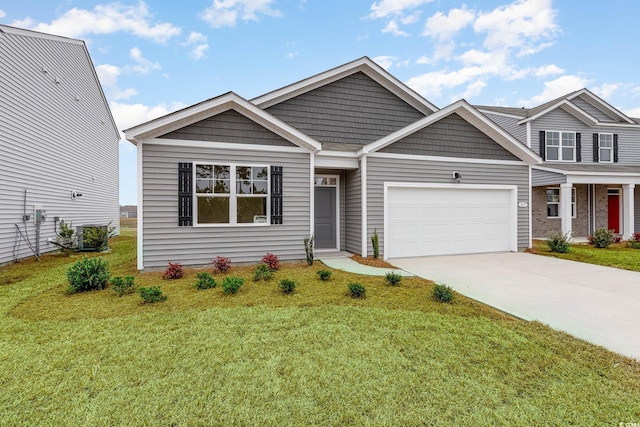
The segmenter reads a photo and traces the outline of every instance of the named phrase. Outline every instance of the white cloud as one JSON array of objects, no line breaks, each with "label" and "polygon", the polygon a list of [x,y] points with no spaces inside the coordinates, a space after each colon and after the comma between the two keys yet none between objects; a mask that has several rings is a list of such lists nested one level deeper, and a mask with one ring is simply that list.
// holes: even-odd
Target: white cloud
[{"label": "white cloud", "polygon": [[624,113],[625,114],[630,117],[636,118],[640,118],[640,107],[636,107],[636,108],[625,110]]},{"label": "white cloud", "polygon": [[423,55],[416,60],[416,64],[424,65],[425,64],[431,64],[432,62],[431,58],[430,58],[427,56]]},{"label": "white cloud", "polygon": [[141,74],[146,74],[154,70],[158,70],[162,68],[160,64],[156,62],[153,62],[143,57],[141,51],[136,46],[130,50],[130,56],[137,64],[132,67],[132,70]]},{"label": "white cloud", "polygon": [[187,40],[187,41],[183,43],[183,46],[191,47],[190,55],[193,59],[198,60],[204,57],[205,53],[209,48],[207,36],[201,33],[191,31]]},{"label": "white cloud", "polygon": [[600,86],[592,89],[595,94],[602,98],[606,99],[610,98],[612,94],[618,90],[622,86],[617,83],[605,83]]},{"label": "white cloud", "polygon": [[574,75],[565,75],[553,80],[545,82],[543,92],[525,101],[520,101],[520,104],[525,105],[538,105],[569,93],[583,88],[587,86],[589,82],[586,78]]},{"label": "white cloud", "polygon": [[108,64],[101,64],[95,68],[99,79],[109,99],[114,100],[126,99],[136,95],[137,91],[132,88],[121,89],[118,84],[118,79],[121,74],[121,69],[116,66]]},{"label": "white cloud", "polygon": [[382,32],[385,33],[391,33],[392,35],[399,36],[408,36],[409,34],[404,31],[400,30],[396,21],[391,19],[383,29]]},{"label": "white cloud", "polygon": [[455,34],[472,23],[475,17],[475,12],[467,9],[463,5],[463,8],[457,9],[451,9],[447,15],[439,12],[427,19],[423,34],[443,41],[451,39]]},{"label": "white cloud", "polygon": [[468,100],[468,99],[473,97],[479,95],[482,91],[487,85],[487,83],[481,80],[477,80],[468,85],[465,91],[462,95],[461,97]]},{"label": "white cloud", "polygon": [[418,21],[420,16],[420,12],[419,11],[410,15],[400,18],[400,20],[403,24],[407,25],[412,24]]},{"label": "white cloud", "polygon": [[394,62],[397,58],[393,56],[388,56],[382,55],[384,56],[378,56],[371,59],[386,70],[387,70],[392,67]]},{"label": "white cloud", "polygon": [[373,3],[370,8],[371,12],[369,16],[374,19],[387,17],[389,15],[402,15],[407,10],[414,9],[425,4],[431,3],[434,0],[381,0],[381,1]]},{"label": "white cloud", "polygon": [[213,4],[201,13],[201,18],[213,28],[232,27],[237,23],[238,19],[245,21],[257,21],[259,15],[263,15],[275,17],[282,16],[279,10],[270,8],[274,0],[213,0]]},{"label": "white cloud", "polygon": [[533,75],[537,77],[545,77],[551,75],[557,74],[561,74],[565,72],[564,70],[553,64],[549,64],[551,65],[547,65],[539,67],[538,67],[533,71]]},{"label": "white cloud", "polygon": [[430,72],[412,78],[407,81],[407,85],[419,93],[428,98],[437,97],[441,96],[443,89],[450,89],[454,87],[468,83],[475,79],[483,73],[482,67],[474,66],[455,71],[449,71],[445,70]]},{"label": "white cloud", "polygon": [[6,16],[6,13],[2,10],[0,10],[0,18],[2,18]]},{"label": "white cloud", "polygon": [[165,115],[187,106],[181,103],[175,103],[169,106],[165,103],[161,103],[154,106],[149,106],[142,104],[130,104],[115,102],[111,102],[110,108],[118,129],[123,130]]},{"label": "white cloud", "polygon": [[296,52],[288,52],[286,56],[288,60],[289,59],[292,59],[299,55],[299,51],[294,51]]},{"label": "white cloud", "polygon": [[128,6],[117,3],[95,6],[92,11],[78,8],[72,8],[49,24],[43,23],[36,23],[30,18],[16,21],[11,25],[32,29],[38,31],[76,38],[91,34],[108,34],[120,31],[131,33],[137,36],[162,43],[180,34],[181,29],[169,23],[151,23],[152,16],[146,4],[141,1],[135,6]]}]

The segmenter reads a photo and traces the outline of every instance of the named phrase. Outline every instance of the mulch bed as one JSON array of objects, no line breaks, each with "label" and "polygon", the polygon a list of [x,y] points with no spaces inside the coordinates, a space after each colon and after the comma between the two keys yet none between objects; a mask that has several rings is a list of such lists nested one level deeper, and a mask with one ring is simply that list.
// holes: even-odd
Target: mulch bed
[{"label": "mulch bed", "polygon": [[397,268],[392,265],[386,262],[381,259],[373,259],[373,257],[364,258],[359,255],[355,254],[350,258],[361,264],[375,267],[386,268]]}]

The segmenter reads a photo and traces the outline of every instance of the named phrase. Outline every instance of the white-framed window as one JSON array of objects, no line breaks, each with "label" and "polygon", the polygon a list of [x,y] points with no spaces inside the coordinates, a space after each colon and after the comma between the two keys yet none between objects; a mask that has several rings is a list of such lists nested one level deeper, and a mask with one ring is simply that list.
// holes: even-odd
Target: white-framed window
[{"label": "white-framed window", "polygon": [[575,132],[550,131],[546,131],[545,142],[546,160],[551,161],[576,161],[576,136]]},{"label": "white-framed window", "polygon": [[195,225],[210,225],[269,224],[270,186],[269,165],[263,165],[210,163],[194,163]]},{"label": "white-framed window", "polygon": [[[547,199],[547,218],[560,218],[559,210],[560,211],[560,187],[550,187],[546,189]],[[574,186],[571,190],[571,212],[572,218],[576,218],[576,190]]]},{"label": "white-framed window", "polygon": [[613,134],[609,133],[598,133],[598,161],[601,162],[609,163],[613,162]]}]

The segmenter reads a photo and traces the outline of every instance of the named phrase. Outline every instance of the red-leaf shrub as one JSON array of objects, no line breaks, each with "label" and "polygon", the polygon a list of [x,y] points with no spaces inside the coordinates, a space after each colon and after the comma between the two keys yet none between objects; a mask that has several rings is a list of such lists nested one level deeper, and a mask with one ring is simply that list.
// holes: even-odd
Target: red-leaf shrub
[{"label": "red-leaf shrub", "polygon": [[637,242],[640,242],[640,232],[637,232],[633,233],[630,240]]},{"label": "red-leaf shrub", "polygon": [[175,263],[168,261],[168,267],[163,276],[164,279],[178,279],[182,277],[184,273],[183,268],[179,262]]},{"label": "red-leaf shrub", "polygon": [[229,271],[231,267],[231,261],[228,257],[217,256],[216,258],[211,260],[211,262],[214,266],[215,272],[220,273],[225,273]]},{"label": "red-leaf shrub", "polygon": [[262,263],[267,265],[271,271],[277,271],[279,268],[280,262],[279,257],[271,253],[267,253],[262,259],[261,261]]}]

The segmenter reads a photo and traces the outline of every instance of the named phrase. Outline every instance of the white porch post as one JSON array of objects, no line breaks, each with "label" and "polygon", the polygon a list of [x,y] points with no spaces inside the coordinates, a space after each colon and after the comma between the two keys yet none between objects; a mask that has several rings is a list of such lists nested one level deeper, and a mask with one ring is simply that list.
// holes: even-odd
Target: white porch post
[{"label": "white porch post", "polygon": [[623,184],[622,189],[623,211],[623,239],[626,240],[630,239],[632,234],[634,233],[634,192],[635,184]]},{"label": "white porch post", "polygon": [[559,212],[561,219],[561,230],[563,234],[568,235],[571,240],[572,234],[572,211],[571,207],[572,195],[572,183],[561,183],[560,186],[560,207],[559,205],[560,212]]}]

